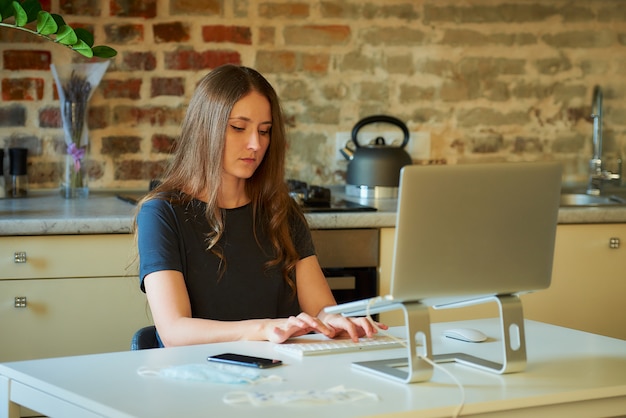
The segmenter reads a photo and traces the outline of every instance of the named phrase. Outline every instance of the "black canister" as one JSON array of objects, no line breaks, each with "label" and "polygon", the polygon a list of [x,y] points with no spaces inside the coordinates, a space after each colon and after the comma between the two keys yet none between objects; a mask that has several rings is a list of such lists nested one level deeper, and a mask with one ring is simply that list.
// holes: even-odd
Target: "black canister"
[{"label": "black canister", "polygon": [[10,183],[8,193],[8,197],[23,197],[27,196],[28,188],[27,165],[27,160],[28,148],[9,148],[10,178]]},{"label": "black canister", "polygon": [[0,149],[0,198],[2,198],[6,197],[6,192],[4,170],[4,149]]}]

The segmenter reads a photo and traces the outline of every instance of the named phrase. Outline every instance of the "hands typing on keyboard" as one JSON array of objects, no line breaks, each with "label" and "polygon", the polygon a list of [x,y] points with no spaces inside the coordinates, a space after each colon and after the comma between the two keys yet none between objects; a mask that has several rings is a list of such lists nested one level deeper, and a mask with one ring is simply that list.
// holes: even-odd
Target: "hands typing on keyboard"
[{"label": "hands typing on keyboard", "polygon": [[359,339],[359,343],[348,339],[311,340],[299,341],[289,341],[275,346],[275,350],[279,352],[298,357],[325,354],[331,354],[345,352],[352,352],[366,350],[393,348],[405,346],[404,340],[388,335],[377,335],[370,338],[364,337]]}]

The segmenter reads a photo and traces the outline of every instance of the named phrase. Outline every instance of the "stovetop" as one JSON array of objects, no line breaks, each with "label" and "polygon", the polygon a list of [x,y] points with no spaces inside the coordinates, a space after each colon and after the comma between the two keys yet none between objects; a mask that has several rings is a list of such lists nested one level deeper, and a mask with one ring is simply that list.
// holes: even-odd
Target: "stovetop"
[{"label": "stovetop", "polygon": [[[372,212],[378,210],[374,207],[366,206],[354,202],[348,201],[340,197],[333,196],[329,188],[319,186],[309,185],[305,182],[294,180],[287,180],[291,196],[298,202],[305,213],[336,212]],[[121,193],[116,195],[120,199],[135,204],[145,195],[145,191],[135,193]]]},{"label": "stovetop", "polygon": [[300,205],[305,213],[323,212],[367,212],[376,211],[377,209],[373,207],[363,205],[333,196],[331,190],[325,187],[313,185],[308,185],[306,182],[290,179],[287,181],[291,195]]}]

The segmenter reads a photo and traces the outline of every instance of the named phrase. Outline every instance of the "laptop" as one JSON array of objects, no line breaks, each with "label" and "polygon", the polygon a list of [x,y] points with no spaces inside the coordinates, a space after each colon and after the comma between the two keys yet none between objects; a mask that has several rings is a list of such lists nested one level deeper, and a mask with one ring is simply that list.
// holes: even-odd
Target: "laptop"
[{"label": "laptop", "polygon": [[410,165],[401,169],[390,294],[327,307],[324,311],[349,316],[358,316],[398,309],[398,304],[417,301],[428,306],[462,303],[496,295],[519,294],[547,288],[550,284],[561,187],[561,164],[553,162],[532,163],[500,163],[426,166]]}]

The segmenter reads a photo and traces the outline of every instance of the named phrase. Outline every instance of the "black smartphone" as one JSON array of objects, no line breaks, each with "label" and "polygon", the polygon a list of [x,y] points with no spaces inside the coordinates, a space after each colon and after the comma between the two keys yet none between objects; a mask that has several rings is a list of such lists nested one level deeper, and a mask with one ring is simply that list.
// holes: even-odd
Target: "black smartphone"
[{"label": "black smartphone", "polygon": [[230,353],[226,353],[208,357],[207,360],[210,361],[225,363],[258,368],[269,368],[279,366],[283,363],[281,360],[257,357],[238,354]]}]

